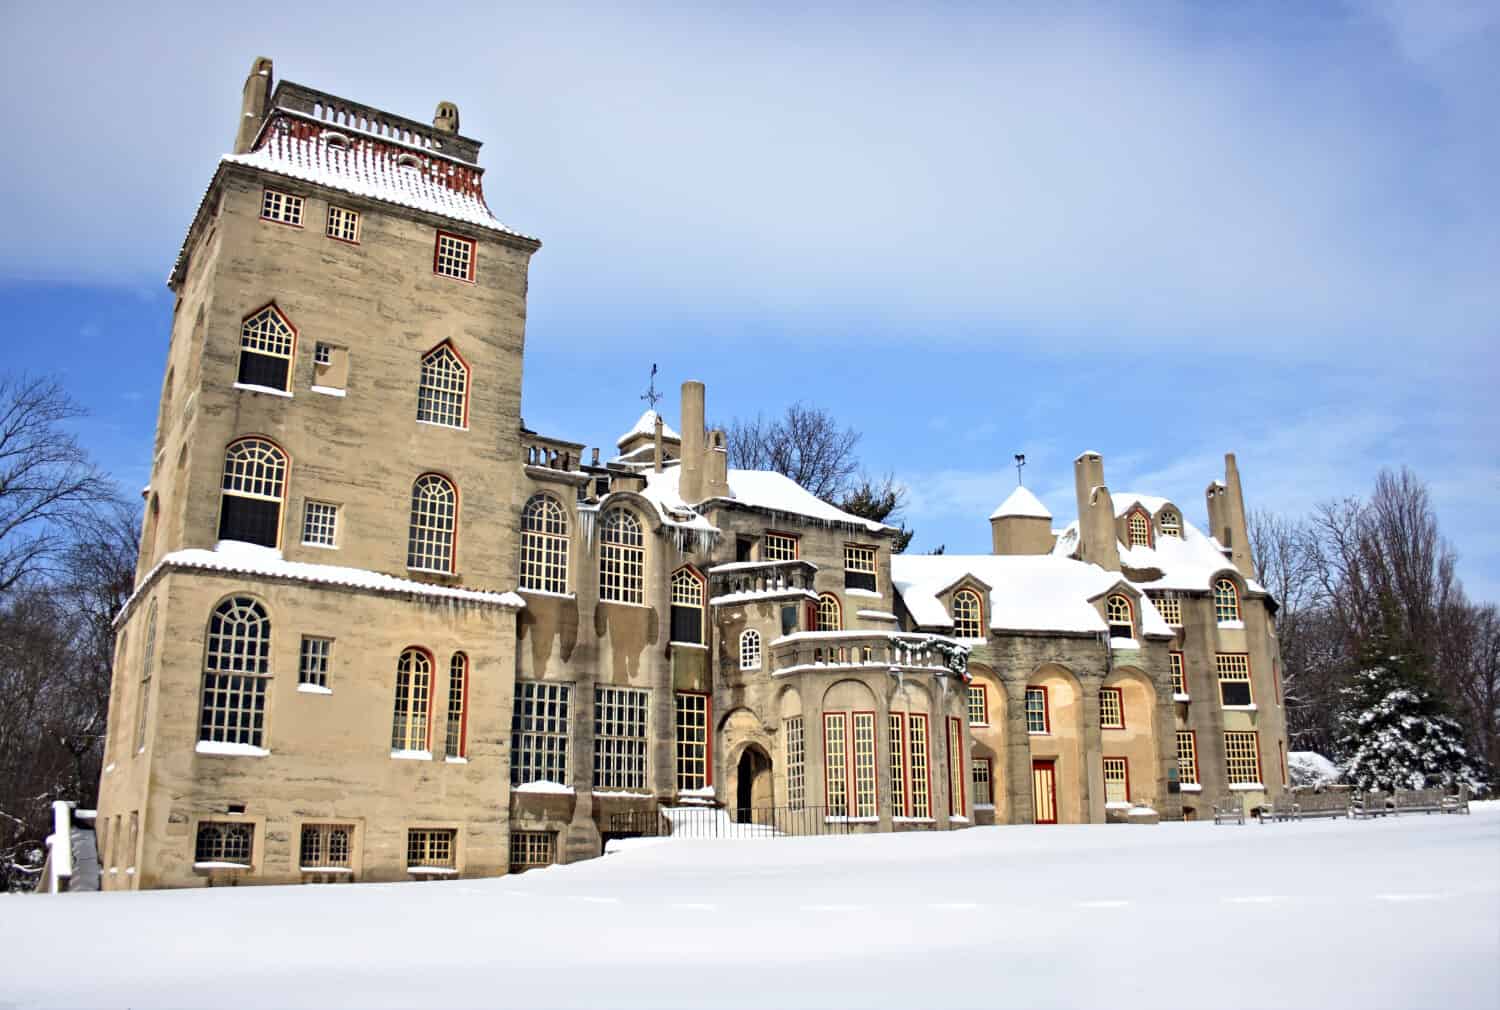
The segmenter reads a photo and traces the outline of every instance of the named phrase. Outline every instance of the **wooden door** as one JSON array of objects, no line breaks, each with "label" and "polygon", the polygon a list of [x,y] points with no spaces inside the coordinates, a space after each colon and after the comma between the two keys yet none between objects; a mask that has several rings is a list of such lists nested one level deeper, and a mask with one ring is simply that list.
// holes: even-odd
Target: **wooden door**
[{"label": "wooden door", "polygon": [[1033,760],[1032,765],[1034,822],[1038,824],[1057,824],[1055,776],[1055,760]]}]

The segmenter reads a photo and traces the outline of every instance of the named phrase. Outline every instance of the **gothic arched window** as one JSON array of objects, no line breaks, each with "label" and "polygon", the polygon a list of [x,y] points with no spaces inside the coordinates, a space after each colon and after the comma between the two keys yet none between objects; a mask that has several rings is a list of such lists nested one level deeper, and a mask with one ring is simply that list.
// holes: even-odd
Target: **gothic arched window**
[{"label": "gothic arched window", "polygon": [[422,357],[417,416],[419,421],[462,429],[467,426],[467,400],[469,380],[469,369],[450,344],[445,342]]}]

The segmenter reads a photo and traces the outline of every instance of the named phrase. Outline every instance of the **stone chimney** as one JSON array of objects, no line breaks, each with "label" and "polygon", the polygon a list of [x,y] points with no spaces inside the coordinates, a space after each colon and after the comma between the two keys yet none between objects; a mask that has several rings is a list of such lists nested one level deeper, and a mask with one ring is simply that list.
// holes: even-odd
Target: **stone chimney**
[{"label": "stone chimney", "polygon": [[661,473],[663,469],[663,432],[664,422],[658,414],[654,422],[653,468],[655,473]]},{"label": "stone chimney", "polygon": [[991,515],[993,555],[1038,555],[1050,553],[1055,541],[1051,532],[1052,514],[1025,486],[1018,486]]},{"label": "stone chimney", "polygon": [[243,154],[250,150],[266,118],[271,93],[273,64],[271,58],[259,57],[254,60],[243,87],[241,112],[234,144],[234,153]]},{"label": "stone chimney", "polygon": [[457,105],[451,102],[444,101],[438,103],[432,123],[436,132],[449,135],[455,135],[459,133],[460,126],[459,111]]},{"label": "stone chimney", "polygon": [[1112,498],[1104,481],[1102,457],[1097,452],[1087,451],[1075,459],[1075,491],[1079,522],[1079,556],[1082,561],[1094,564],[1111,571],[1120,571],[1118,543]]},{"label": "stone chimney", "polygon": [[705,464],[706,479],[704,488],[705,498],[719,498],[728,497],[730,493],[727,477],[727,433],[720,428],[709,432]]},{"label": "stone chimney", "polygon": [[681,387],[681,471],[679,487],[680,496],[686,504],[695,505],[704,499],[705,431],[705,388],[702,382],[688,379]]},{"label": "stone chimney", "polygon": [[1225,458],[1225,480],[1211,482],[1205,493],[1211,533],[1227,551],[1230,559],[1242,576],[1248,579],[1255,578],[1254,560],[1248,536],[1246,515],[1236,459],[1234,453],[1226,453]]}]

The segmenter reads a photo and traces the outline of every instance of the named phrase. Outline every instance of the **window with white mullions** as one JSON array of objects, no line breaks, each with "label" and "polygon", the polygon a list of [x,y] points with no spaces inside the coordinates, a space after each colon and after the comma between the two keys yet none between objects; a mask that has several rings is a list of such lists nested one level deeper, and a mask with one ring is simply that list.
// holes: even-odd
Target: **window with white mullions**
[{"label": "window with white mullions", "polygon": [[1149,547],[1151,543],[1151,525],[1147,515],[1138,509],[1132,511],[1127,519],[1128,547]]},{"label": "window with white mullions", "polygon": [[469,663],[467,655],[462,652],[455,652],[451,658],[450,665],[448,703],[445,742],[445,756],[452,758],[462,758],[467,756],[467,743],[466,708],[469,674]]},{"label": "window with white mullions", "polygon": [[803,720],[801,715],[784,719],[785,743],[785,753],[787,773],[787,802],[789,809],[802,810],[805,802],[805,741]]},{"label": "window with white mullions", "polygon": [[561,594],[566,592],[569,541],[567,515],[560,503],[550,496],[539,494],[530,498],[522,512],[520,559],[520,588]]},{"label": "window with white mullions", "polygon": [[1170,668],[1172,688],[1174,695],[1188,695],[1185,679],[1185,662],[1184,653],[1177,651],[1171,651],[1169,655]]},{"label": "window with white mullions", "polygon": [[749,629],[741,633],[740,640],[740,662],[739,667],[742,671],[759,670],[761,665],[762,649],[761,635],[757,630]]},{"label": "window with white mullions", "polygon": [[1221,694],[1221,704],[1226,707],[1245,707],[1251,705],[1253,701],[1248,654],[1240,653],[1217,653],[1215,659]]},{"label": "window with white mullions", "polygon": [[1182,533],[1180,516],[1175,512],[1168,510],[1162,512],[1159,517],[1159,524],[1161,535],[1181,539]]},{"label": "window with white mullions", "polygon": [[397,670],[391,747],[394,752],[426,752],[429,747],[429,716],[431,695],[432,659],[423,649],[407,648],[400,656]]},{"label": "window with white mullions", "polygon": [[691,568],[683,567],[674,572],[671,581],[671,618],[670,641],[679,643],[703,644],[703,613],[704,591],[702,579]]},{"label": "window with white mullions", "polygon": [[473,241],[438,231],[437,235],[434,265],[434,272],[439,275],[462,280],[473,280],[475,243]]},{"label": "window with white mullions", "polygon": [[1103,757],[1103,766],[1106,803],[1129,803],[1128,772],[1127,758],[1122,757]]},{"label": "window with white mullions", "polygon": [[250,823],[226,821],[201,821],[198,825],[195,843],[194,861],[200,864],[207,863],[232,864],[248,867],[252,864],[254,831],[254,825]]},{"label": "window with white mullions", "polygon": [[1227,778],[1231,785],[1249,785],[1262,783],[1257,732],[1229,731],[1224,733]]},{"label": "window with white mullions", "polygon": [[290,374],[296,334],[286,318],[273,306],[268,305],[242,321],[240,353],[236,381],[241,384],[262,387],[285,392],[290,391]]},{"label": "window with white mullions", "polygon": [[199,741],[263,747],[264,739],[267,686],[271,676],[271,623],[263,607],[251,597],[237,596],[225,600],[216,607],[211,617],[206,643]]},{"label": "window with white mullions", "polygon": [[614,687],[596,687],[594,717],[594,785],[595,789],[644,790],[647,784],[648,718],[650,692],[646,690]]},{"label": "window with white mullions", "polygon": [[1238,591],[1233,581],[1227,578],[1217,579],[1214,586],[1214,599],[1216,619],[1219,624],[1240,621],[1240,611]]},{"label": "window with white mullions", "polygon": [[971,590],[961,589],[953,595],[952,614],[954,625],[954,636],[958,638],[979,639],[984,637],[982,617],[982,603],[978,594]]},{"label": "window with white mullions", "polygon": [[304,206],[304,201],[302,197],[270,189],[264,189],[261,213],[262,219],[296,226],[301,226]]},{"label": "window with white mullions", "polygon": [[330,204],[328,210],[326,233],[328,237],[351,243],[357,243],[359,238],[359,228],[360,214],[356,211]]},{"label": "window with white mullions", "polygon": [[330,503],[308,500],[305,503],[302,542],[305,546],[336,547],[338,506]]},{"label": "window with white mullions", "polygon": [[1100,724],[1103,729],[1125,729],[1123,695],[1123,688],[1101,688],[1100,695]]},{"label": "window with white mullions", "polygon": [[511,785],[518,786],[537,781],[545,781],[569,785],[569,764],[568,759],[571,693],[571,684],[523,681],[516,684],[512,724]]},{"label": "window with white mullions", "polygon": [[968,719],[971,725],[988,725],[989,721],[987,690],[985,684],[973,683],[967,687],[967,699]]},{"label": "window with white mullions", "polygon": [[510,836],[509,872],[519,873],[531,868],[547,866],[555,862],[555,833],[536,831],[513,831]]},{"label": "window with white mullions", "polygon": [[407,563],[409,569],[450,574],[454,569],[454,553],[456,522],[457,492],[452,482],[438,474],[424,474],[413,484]]},{"label": "window with white mullions", "polygon": [[835,595],[828,593],[820,594],[817,602],[816,617],[816,631],[842,631],[842,613],[840,603]]},{"label": "window with white mullions", "polygon": [[1111,638],[1134,638],[1133,606],[1125,596],[1117,594],[1108,597],[1106,603],[1106,617]]},{"label": "window with white mullions", "polygon": [[1195,732],[1191,731],[1179,731],[1176,734],[1177,757],[1180,783],[1185,785],[1198,784],[1199,779]]},{"label": "window with white mullions", "polygon": [[973,784],[973,794],[975,807],[986,807],[994,805],[991,761],[987,758],[974,758],[971,763],[971,772]]},{"label": "window with white mullions", "polygon": [[328,684],[328,673],[332,642],[329,638],[305,636],[301,639],[299,662],[299,684],[326,688]]},{"label": "window with white mullions", "polygon": [[766,533],[763,540],[761,554],[762,560],[769,561],[781,561],[796,560],[798,556],[798,541],[796,537],[777,533]]},{"label": "window with white mullions", "polygon": [[602,602],[643,603],[644,541],[640,523],[631,512],[619,507],[606,511],[599,523],[600,547],[599,574],[599,597]]},{"label": "window with white mullions", "polygon": [[421,362],[417,416],[418,421],[447,427],[462,428],[467,427],[467,398],[469,383],[469,369],[450,344],[445,342],[425,355]]},{"label": "window with white mullions", "polygon": [[876,548],[850,544],[845,546],[845,588],[877,592]]},{"label": "window with white mullions", "polygon": [[288,465],[286,454],[271,441],[250,436],[231,443],[226,450],[222,481],[218,539],[250,543],[271,548],[278,548]]},{"label": "window with white mullions", "polygon": [[1045,687],[1027,687],[1025,696],[1027,733],[1043,735],[1050,733],[1047,691]]},{"label": "window with white mullions", "polygon": [[710,784],[708,770],[709,697],[703,694],[679,692],[676,696],[676,784],[679,791],[704,789]]}]

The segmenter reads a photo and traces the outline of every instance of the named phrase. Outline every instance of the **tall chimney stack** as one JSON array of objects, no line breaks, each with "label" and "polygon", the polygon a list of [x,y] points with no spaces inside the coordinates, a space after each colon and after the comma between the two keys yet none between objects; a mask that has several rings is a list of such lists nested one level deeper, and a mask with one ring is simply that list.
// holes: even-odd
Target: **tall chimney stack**
[{"label": "tall chimney stack", "polygon": [[704,499],[705,433],[705,387],[701,381],[689,380],[683,383],[681,389],[682,458],[679,491],[684,503],[695,505]]},{"label": "tall chimney stack", "polygon": [[1112,499],[1104,480],[1102,455],[1088,450],[1075,459],[1075,493],[1078,510],[1080,541],[1080,560],[1097,565],[1109,571],[1120,571],[1119,550]]},{"label": "tall chimney stack", "polygon": [[272,59],[258,56],[253,62],[242,91],[242,108],[234,145],[234,153],[243,154],[250,150],[265,120],[269,104],[272,81]]}]

